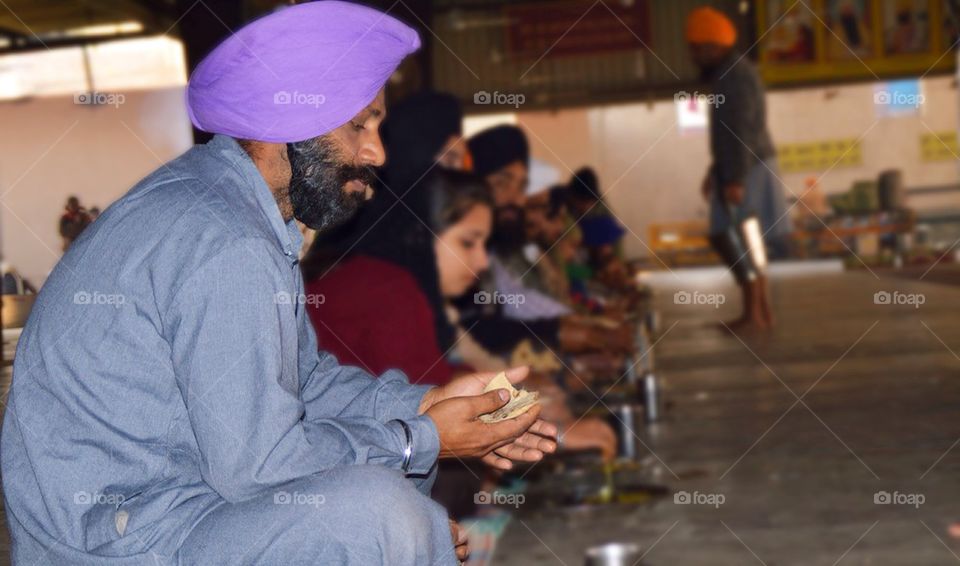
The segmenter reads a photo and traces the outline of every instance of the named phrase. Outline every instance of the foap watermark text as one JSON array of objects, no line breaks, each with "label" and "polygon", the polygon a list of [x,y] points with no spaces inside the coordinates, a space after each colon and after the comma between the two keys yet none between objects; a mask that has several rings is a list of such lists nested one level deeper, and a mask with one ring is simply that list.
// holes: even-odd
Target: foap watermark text
[{"label": "foap watermark text", "polygon": [[709,305],[718,308],[726,302],[726,298],[724,294],[720,293],[704,293],[697,291],[692,292],[686,291],[677,291],[674,295],[674,304],[679,305]]},{"label": "foap watermark text", "polygon": [[912,107],[917,108],[923,105],[925,101],[925,96],[921,93],[908,93],[896,91],[891,91],[882,90],[874,92],[874,103],[877,105],[884,105],[906,107]]},{"label": "foap watermark text", "polygon": [[474,293],[474,303],[480,305],[509,305],[517,308],[525,303],[525,296],[522,294],[516,294],[482,291]]},{"label": "foap watermark text", "polygon": [[316,108],[324,104],[326,100],[324,94],[314,93],[302,93],[298,91],[288,92],[290,91],[279,91],[274,94],[274,104],[281,105],[299,105],[312,106]]},{"label": "foap watermark text", "polygon": [[482,491],[474,493],[474,503],[478,505],[509,505],[518,508],[525,503],[525,495],[521,493],[503,493],[496,491],[492,492]]},{"label": "foap watermark text", "polygon": [[725,95],[721,94],[712,94],[700,93],[696,91],[691,94],[685,91],[680,91],[674,94],[675,103],[688,103],[692,100],[695,100],[711,106],[718,107],[725,103]]},{"label": "foap watermark text", "polygon": [[490,105],[511,106],[518,108],[525,103],[525,95],[521,93],[502,93],[498,91],[491,92],[485,91],[479,91],[474,93],[474,104],[479,105]]},{"label": "foap watermark text", "polygon": [[308,505],[318,507],[325,503],[325,495],[317,493],[304,493],[296,491],[293,492],[281,491],[274,493],[274,504],[281,505]]},{"label": "foap watermark text", "polygon": [[120,93],[108,93],[93,91],[74,94],[74,103],[78,105],[105,106],[113,106],[116,108],[125,103],[125,95]]},{"label": "foap watermark text", "polygon": [[902,293],[898,291],[888,292],[890,291],[879,291],[874,294],[874,304],[879,305],[901,305],[912,306],[918,309],[926,302],[926,298],[924,294],[916,293]]},{"label": "foap watermark text", "polygon": [[918,508],[925,503],[925,495],[918,493],[902,493],[898,491],[891,492],[883,491],[879,491],[874,494],[874,504],[881,505],[904,505],[911,506]]},{"label": "foap watermark text", "polygon": [[118,493],[114,494],[106,493],[79,491],[74,493],[74,503],[78,505],[101,505],[120,506],[125,500],[124,495]]},{"label": "foap watermark text", "polygon": [[79,305],[111,306],[115,308],[120,308],[126,301],[125,295],[117,293],[101,293],[97,291],[90,292],[82,290],[75,293],[73,300],[74,304]]},{"label": "foap watermark text", "polygon": [[325,295],[318,293],[292,293],[281,291],[274,296],[274,304],[287,305],[295,304],[300,305],[321,305],[325,303]]},{"label": "foap watermark text", "polygon": [[725,495],[718,493],[704,493],[697,491],[691,492],[683,491],[679,491],[674,494],[674,503],[678,505],[702,505],[711,506],[718,508],[725,503]]}]

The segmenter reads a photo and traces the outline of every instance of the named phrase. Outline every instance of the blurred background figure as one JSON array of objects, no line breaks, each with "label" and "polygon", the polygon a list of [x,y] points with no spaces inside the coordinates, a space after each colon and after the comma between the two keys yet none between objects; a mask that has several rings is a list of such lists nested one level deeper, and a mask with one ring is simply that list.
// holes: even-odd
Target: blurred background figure
[{"label": "blurred background figure", "polygon": [[70,246],[80,235],[93,220],[89,212],[81,206],[79,198],[75,196],[70,196],[67,200],[64,210],[59,219],[59,233],[63,242],[62,250],[66,251]]},{"label": "blurred background figure", "polygon": [[[528,142],[522,130],[514,126],[502,125],[483,131],[470,138],[468,142],[476,173],[484,178],[491,188],[496,209],[493,236],[491,240],[491,284],[483,289],[493,298],[494,293],[507,299],[516,299],[505,312],[507,317],[528,320],[562,317],[571,313],[571,309],[560,300],[547,294],[536,267],[542,257],[536,247],[527,247],[527,222],[525,218],[527,191],[530,184],[530,159]],[[535,187],[538,192],[545,187]]]},{"label": "blurred background figure", "polygon": [[703,182],[703,194],[710,204],[710,237],[715,249],[735,276],[742,290],[744,312],[740,318],[727,324],[732,330],[748,327],[767,329],[774,323],[763,266],[756,265],[739,227],[748,215],[758,215],[770,257],[784,257],[787,252],[787,237],[791,230],[784,191],[777,172],[776,153],[766,125],[766,109],[764,88],[755,67],[734,49],[737,33],[733,23],[721,12],[708,6],[692,10],[687,20],[686,35],[692,58],[709,84],[715,104],[711,107],[710,146],[713,161]]}]

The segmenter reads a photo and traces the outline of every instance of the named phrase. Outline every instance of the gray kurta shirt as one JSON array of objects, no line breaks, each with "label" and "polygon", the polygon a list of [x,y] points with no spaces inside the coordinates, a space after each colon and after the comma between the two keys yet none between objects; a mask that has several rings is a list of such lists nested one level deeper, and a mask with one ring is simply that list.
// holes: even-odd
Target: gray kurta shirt
[{"label": "gray kurta shirt", "polygon": [[762,81],[754,65],[735,51],[709,76],[715,103],[710,109],[710,146],[715,178],[720,187],[733,183],[744,183],[749,170],[759,162],[775,156],[775,150],[767,127],[765,91]]},{"label": "gray kurta shirt", "polygon": [[112,206],[75,242],[45,283],[19,343],[0,450],[5,498],[15,544],[37,544],[54,550],[49,556],[72,562],[91,555],[129,555],[136,552],[172,553],[210,506],[248,499],[264,489],[340,466],[366,462],[399,469],[405,444],[403,428],[391,419],[404,419],[413,430],[415,451],[410,474],[428,475],[438,455],[438,434],[430,418],[416,413],[426,387],[409,385],[402,374],[391,370],[376,380],[358,368],[340,366],[332,356],[319,352],[303,303],[303,288],[297,258],[301,237],[293,222],[284,222],[271,193],[252,161],[233,139],[219,135],[207,145],[195,147],[150,175]]}]

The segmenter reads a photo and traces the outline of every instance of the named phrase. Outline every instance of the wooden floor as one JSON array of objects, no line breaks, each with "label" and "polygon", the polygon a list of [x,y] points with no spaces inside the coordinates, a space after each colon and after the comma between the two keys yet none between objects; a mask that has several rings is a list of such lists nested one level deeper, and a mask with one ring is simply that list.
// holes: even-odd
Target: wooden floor
[{"label": "wooden floor", "polygon": [[[771,336],[737,339],[715,323],[733,317],[739,305],[732,288],[706,285],[700,291],[727,293],[722,308],[673,304],[676,289],[692,291],[684,274],[658,292],[663,334],[656,359],[669,409],[662,423],[641,432],[650,477],[686,493],[725,498],[721,507],[676,504],[672,495],[646,505],[577,509],[543,515],[521,509],[498,546],[496,565],[582,564],[585,547],[613,540],[638,542],[646,553],[642,563],[653,565],[942,565],[960,562],[960,546],[945,536],[945,525],[960,518],[960,427],[960,288],[891,278],[876,279],[867,272],[784,279],[773,283],[779,327]],[[922,293],[926,302],[918,308],[874,304],[874,292]],[[921,506],[874,504],[878,492],[925,498]],[[9,541],[4,527],[0,540],[0,564],[7,564]],[[1,386],[5,391],[10,375],[5,371]]]},{"label": "wooden floor", "polygon": [[[497,549],[495,565],[583,564],[585,548],[612,540],[640,544],[646,565],[939,565],[960,563],[960,546],[946,536],[948,522],[960,519],[960,311],[960,288],[874,275],[865,272],[782,279],[773,283],[779,326],[771,336],[737,339],[716,322],[733,318],[740,304],[733,288],[705,285],[701,292],[723,292],[728,300],[721,308],[673,304],[675,290],[693,291],[682,274],[658,293],[664,331],[656,360],[669,409],[663,422],[640,433],[650,476],[678,491],[700,495],[700,501],[724,499],[721,506],[677,504],[671,495],[643,505],[571,509],[562,513],[518,512]],[[874,292],[921,294],[926,302],[919,307],[875,304]],[[885,497],[903,502],[924,501],[919,505],[874,503]]]}]

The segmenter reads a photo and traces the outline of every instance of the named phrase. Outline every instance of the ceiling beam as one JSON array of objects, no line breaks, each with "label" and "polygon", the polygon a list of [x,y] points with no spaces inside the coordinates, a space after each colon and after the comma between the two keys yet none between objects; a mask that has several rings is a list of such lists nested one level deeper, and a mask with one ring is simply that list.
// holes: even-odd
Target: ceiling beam
[{"label": "ceiling beam", "polygon": [[0,37],[4,37],[8,38],[12,40],[16,39],[27,38],[27,36],[20,31],[11,29],[10,28],[0,27]]},{"label": "ceiling beam", "polygon": [[0,54],[9,54],[69,47],[76,47],[118,40],[158,36],[158,33],[145,31],[135,33],[115,35],[91,36],[55,39],[46,39],[42,43],[36,38],[28,36],[12,39],[10,44],[4,47],[0,47]]}]

